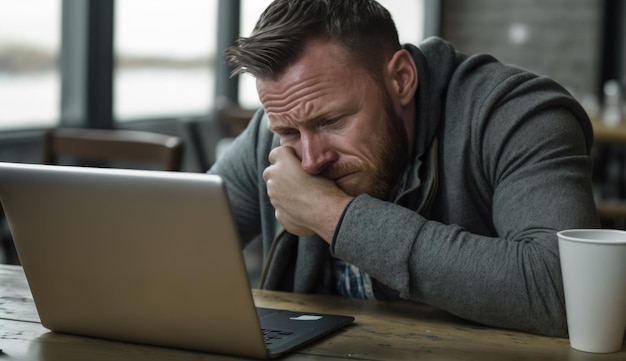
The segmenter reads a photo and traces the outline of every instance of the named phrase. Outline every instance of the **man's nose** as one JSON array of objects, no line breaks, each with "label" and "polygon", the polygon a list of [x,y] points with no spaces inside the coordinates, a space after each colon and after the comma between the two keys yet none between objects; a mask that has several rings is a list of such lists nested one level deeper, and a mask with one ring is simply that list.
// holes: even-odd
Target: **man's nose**
[{"label": "man's nose", "polygon": [[301,136],[301,163],[303,170],[310,174],[316,175],[320,174],[323,170],[337,159],[337,153],[331,150],[321,136],[313,135],[311,136]]}]

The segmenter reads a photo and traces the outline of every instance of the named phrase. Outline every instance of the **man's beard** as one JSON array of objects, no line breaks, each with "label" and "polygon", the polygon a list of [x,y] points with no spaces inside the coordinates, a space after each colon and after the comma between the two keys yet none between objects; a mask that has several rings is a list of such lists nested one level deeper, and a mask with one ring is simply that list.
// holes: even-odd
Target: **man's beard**
[{"label": "man's beard", "polygon": [[399,115],[395,113],[388,93],[384,91],[385,103],[385,118],[380,121],[384,125],[381,131],[381,136],[376,143],[372,145],[377,152],[373,164],[366,164],[362,162],[355,162],[347,164],[334,166],[329,170],[329,174],[349,174],[355,172],[367,172],[369,184],[362,184],[362,177],[354,180],[354,182],[339,187],[350,196],[355,196],[366,193],[373,197],[380,199],[387,199],[390,192],[396,184],[401,174],[410,153],[408,147],[408,137],[402,120]]}]

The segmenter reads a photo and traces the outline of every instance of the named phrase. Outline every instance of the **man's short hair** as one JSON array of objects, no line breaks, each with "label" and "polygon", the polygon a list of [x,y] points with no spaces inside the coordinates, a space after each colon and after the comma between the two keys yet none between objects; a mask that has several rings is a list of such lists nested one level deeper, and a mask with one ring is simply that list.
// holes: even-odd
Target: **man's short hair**
[{"label": "man's short hair", "polygon": [[261,15],[250,37],[241,37],[236,41],[236,45],[226,49],[227,59],[234,67],[233,74],[248,73],[257,78],[269,80],[277,80],[287,68],[298,60],[308,42],[312,40],[329,40],[337,43],[345,52],[348,60],[354,64],[362,66],[377,78],[386,59],[400,48],[396,27],[389,12],[374,0],[274,0]]}]

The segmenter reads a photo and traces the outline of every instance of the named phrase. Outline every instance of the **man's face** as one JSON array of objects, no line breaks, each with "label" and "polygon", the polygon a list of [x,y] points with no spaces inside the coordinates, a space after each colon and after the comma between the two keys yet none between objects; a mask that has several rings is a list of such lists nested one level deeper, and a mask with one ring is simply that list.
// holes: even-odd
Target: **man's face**
[{"label": "man's face", "polygon": [[269,129],[279,136],[281,145],[293,148],[301,162],[302,169],[311,175],[318,175],[334,181],[345,193],[354,196],[365,193],[381,199],[386,197],[392,185],[397,179],[408,154],[407,136],[402,120],[394,113],[388,93],[378,85],[365,69],[349,65],[338,46],[328,42],[311,42],[300,60],[290,67],[277,81],[257,80],[257,91],[269,119]]}]

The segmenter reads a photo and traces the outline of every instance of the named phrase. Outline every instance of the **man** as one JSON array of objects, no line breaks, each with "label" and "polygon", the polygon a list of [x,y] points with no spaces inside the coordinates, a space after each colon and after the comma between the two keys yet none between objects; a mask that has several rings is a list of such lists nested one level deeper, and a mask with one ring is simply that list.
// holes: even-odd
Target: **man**
[{"label": "man", "polygon": [[449,43],[434,37],[417,46],[399,44],[396,29],[388,12],[373,0],[275,0],[261,16],[251,36],[239,39],[237,45],[227,50],[236,73],[247,72],[256,77],[258,93],[263,106],[230,149],[209,172],[224,177],[239,231],[245,241],[261,233],[266,263],[261,282],[263,288],[302,292],[334,293],[354,297],[391,300],[404,299],[427,303],[479,323],[548,335],[567,335],[556,231],[563,229],[599,226],[590,186],[592,131],[586,113],[564,89],[552,81],[502,64],[487,55],[468,57],[455,51]]}]

